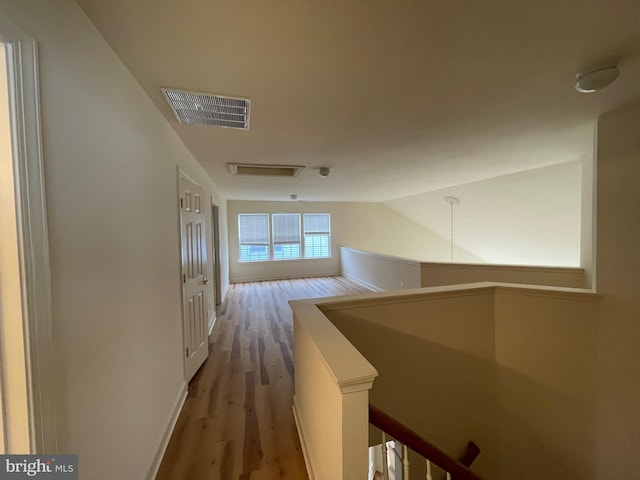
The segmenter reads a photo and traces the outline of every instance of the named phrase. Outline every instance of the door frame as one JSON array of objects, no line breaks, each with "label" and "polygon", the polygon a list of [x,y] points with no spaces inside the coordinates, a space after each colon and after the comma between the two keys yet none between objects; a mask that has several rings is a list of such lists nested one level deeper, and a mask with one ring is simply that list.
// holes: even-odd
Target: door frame
[{"label": "door frame", "polygon": [[[30,452],[15,452],[58,454],[58,435],[55,404],[56,395],[55,380],[62,372],[58,371],[54,356],[50,260],[41,129],[38,60],[38,46],[36,40],[6,18],[0,16],[0,36],[8,51],[7,67],[8,85],[10,93],[11,139],[19,265],[21,274],[19,279],[22,308],[22,326],[24,338],[24,376],[27,392]],[[3,400],[0,413],[4,416],[10,412],[6,397],[12,393],[4,382],[6,371],[0,371],[3,391]],[[10,439],[7,448],[11,450]]]},{"label": "door frame", "polygon": [[211,200],[212,222],[212,253],[213,251],[212,259],[213,265],[214,289],[214,308],[222,303],[221,282],[220,259],[220,234],[219,211],[219,207],[212,196]]}]

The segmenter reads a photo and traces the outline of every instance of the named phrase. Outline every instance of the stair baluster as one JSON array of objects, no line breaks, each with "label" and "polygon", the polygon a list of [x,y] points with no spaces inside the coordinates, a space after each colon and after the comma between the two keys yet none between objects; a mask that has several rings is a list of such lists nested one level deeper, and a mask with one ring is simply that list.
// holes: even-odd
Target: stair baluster
[{"label": "stair baluster", "polygon": [[383,479],[385,480],[389,480],[389,466],[387,450],[387,443],[386,436],[384,432],[382,432],[382,449],[383,475]]},{"label": "stair baluster", "polygon": [[409,480],[410,476],[409,471],[409,464],[408,451],[407,446],[403,444],[402,451],[403,476],[403,480]]}]

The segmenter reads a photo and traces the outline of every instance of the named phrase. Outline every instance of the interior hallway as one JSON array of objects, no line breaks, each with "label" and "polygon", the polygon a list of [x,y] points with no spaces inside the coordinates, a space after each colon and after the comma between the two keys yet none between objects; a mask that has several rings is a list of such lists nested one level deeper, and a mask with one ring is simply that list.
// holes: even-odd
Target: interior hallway
[{"label": "interior hallway", "polygon": [[231,480],[290,479],[301,480],[308,479],[292,413],[293,383],[293,345],[292,314],[287,300],[359,293],[369,291],[343,277],[320,277],[314,278],[232,284],[224,302],[218,309],[218,319],[210,337],[210,355],[189,385],[189,392],[156,478],[160,480],[189,480],[212,479]]}]

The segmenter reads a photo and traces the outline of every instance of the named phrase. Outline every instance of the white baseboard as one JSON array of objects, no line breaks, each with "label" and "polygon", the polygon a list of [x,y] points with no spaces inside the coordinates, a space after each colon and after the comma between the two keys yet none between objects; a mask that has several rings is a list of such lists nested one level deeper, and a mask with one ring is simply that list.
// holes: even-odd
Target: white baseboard
[{"label": "white baseboard", "polygon": [[221,299],[219,299],[220,303],[222,303],[225,299],[230,287],[230,281],[229,281],[225,284],[223,283],[224,288],[222,292],[221,293]]},{"label": "white baseboard", "polygon": [[312,468],[308,450],[304,434],[299,418],[297,411],[296,402],[295,396],[294,396],[292,409],[295,423],[299,438],[306,467],[309,480],[315,480],[315,476]]},{"label": "white baseboard", "polygon": [[208,322],[208,335],[211,335],[212,332],[217,319],[217,314],[215,310],[215,308]]},{"label": "white baseboard", "polygon": [[365,281],[347,273],[343,272],[342,275],[343,276],[352,281],[358,284],[375,292],[382,292],[383,290],[375,285]]},{"label": "white baseboard", "polygon": [[231,283],[237,283],[259,281],[280,280],[285,279],[306,278],[310,278],[332,276],[339,276],[341,272],[337,271],[331,271],[329,272],[310,273],[300,274],[281,274],[269,275],[247,276],[238,276],[231,279]]},{"label": "white baseboard", "polygon": [[183,406],[187,396],[187,385],[184,381],[177,397],[169,422],[161,440],[159,447],[148,472],[145,480],[154,480],[156,477],[170,439]]}]

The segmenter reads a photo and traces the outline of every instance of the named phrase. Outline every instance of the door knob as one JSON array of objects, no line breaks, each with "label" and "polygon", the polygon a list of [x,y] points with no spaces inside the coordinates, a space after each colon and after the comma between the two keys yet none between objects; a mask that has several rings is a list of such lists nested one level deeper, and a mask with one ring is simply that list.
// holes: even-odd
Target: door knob
[{"label": "door knob", "polygon": [[203,279],[203,284],[206,285],[209,283],[209,280],[206,278]]}]

